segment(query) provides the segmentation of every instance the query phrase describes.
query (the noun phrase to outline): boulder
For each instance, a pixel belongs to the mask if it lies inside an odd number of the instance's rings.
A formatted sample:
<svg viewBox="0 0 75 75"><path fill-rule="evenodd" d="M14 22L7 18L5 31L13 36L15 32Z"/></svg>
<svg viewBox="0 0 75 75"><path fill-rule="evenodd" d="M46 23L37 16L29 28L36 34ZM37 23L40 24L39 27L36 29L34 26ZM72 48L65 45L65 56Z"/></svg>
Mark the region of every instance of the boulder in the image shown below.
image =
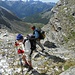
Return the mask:
<svg viewBox="0 0 75 75"><path fill-rule="evenodd" d="M47 40L44 44L44 46L48 47L49 48L56 48L57 46L56 47L55 43L48 41Z"/></svg>

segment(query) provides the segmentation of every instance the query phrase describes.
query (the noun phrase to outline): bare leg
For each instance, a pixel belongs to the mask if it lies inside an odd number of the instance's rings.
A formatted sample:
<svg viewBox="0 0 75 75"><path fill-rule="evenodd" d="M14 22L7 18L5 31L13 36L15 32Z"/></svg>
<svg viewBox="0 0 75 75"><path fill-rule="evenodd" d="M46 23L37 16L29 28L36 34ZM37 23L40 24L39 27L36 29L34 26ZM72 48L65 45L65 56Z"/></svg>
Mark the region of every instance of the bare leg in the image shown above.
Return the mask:
<svg viewBox="0 0 75 75"><path fill-rule="evenodd" d="M27 63L28 65L26 58L26 56L24 54L22 58L26 65Z"/></svg>

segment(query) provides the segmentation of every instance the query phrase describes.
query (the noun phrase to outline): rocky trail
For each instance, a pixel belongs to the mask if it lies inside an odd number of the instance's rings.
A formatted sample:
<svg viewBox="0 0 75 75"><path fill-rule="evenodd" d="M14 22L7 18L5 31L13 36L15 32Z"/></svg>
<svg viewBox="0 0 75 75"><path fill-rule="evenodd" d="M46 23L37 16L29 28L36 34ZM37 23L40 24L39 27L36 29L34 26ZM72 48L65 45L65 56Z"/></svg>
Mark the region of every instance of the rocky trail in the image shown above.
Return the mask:
<svg viewBox="0 0 75 75"><path fill-rule="evenodd" d="M73 73L69 75L74 75L75 75L75 65L74 67L75 63L75 51L68 50L66 49L62 46L57 47L55 48L51 48L45 47L45 51L42 53L40 48L39 47L38 45L37 48L37 52L34 51L33 55L32 56L32 61L33 67L34 69L28 73L27 72L27 68L23 67L21 67L18 54L17 55L17 51L14 45L16 34L14 34L10 33L5 30L0 30L0 75L57 75L61 74L59 75L68 75L67 73L61 73L67 70L67 69L71 70L69 68L73 66L72 71ZM23 70L23 74L22 73L22 68Z"/></svg>

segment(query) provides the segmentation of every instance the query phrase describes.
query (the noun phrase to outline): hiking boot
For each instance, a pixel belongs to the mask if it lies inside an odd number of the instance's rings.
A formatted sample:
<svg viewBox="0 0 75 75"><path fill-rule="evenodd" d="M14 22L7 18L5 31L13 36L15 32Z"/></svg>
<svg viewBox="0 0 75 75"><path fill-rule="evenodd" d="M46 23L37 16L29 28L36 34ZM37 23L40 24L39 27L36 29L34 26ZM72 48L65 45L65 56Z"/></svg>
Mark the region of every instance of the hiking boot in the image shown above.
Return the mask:
<svg viewBox="0 0 75 75"><path fill-rule="evenodd" d="M27 72L31 71L33 68L34 67L29 67Z"/></svg>
<svg viewBox="0 0 75 75"><path fill-rule="evenodd" d="M24 67L28 68L30 66L27 64L25 64Z"/></svg>

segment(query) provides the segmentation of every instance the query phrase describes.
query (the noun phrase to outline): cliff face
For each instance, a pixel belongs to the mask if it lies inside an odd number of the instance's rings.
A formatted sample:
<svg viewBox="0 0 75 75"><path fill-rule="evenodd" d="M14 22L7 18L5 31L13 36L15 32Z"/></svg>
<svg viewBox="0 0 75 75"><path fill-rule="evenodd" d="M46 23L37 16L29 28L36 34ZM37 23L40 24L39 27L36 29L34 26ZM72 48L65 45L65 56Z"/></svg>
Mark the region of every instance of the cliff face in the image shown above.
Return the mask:
<svg viewBox="0 0 75 75"><path fill-rule="evenodd" d="M60 0L56 5L51 11L53 14L50 20L47 25L44 26L43 29L44 30L46 31L46 36L45 41L46 41L50 42L48 41L55 43L55 44L59 50L57 49L59 51L55 51L58 53L55 54L55 56L60 53L61 54L57 56L60 56L69 58L71 59L67 59L66 62L68 61L68 63L64 63L63 66L64 64L64 72L60 74L56 74L55 72L55 75L74 75L75 73L75 63L74 65L70 65L72 60L72 63L75 62L75 55L73 57L73 54L75 54L75 4L75 0ZM68 50L69 52L69 53L67 52ZM51 51L53 51L52 49ZM54 55L55 52L53 54ZM49 53L51 54L53 53ZM48 44L49 46L49 43ZM66 52L63 52L64 51ZM62 52L64 53L61 53Z"/></svg>
<svg viewBox="0 0 75 75"><path fill-rule="evenodd" d="M55 14L52 15L52 17L49 22L45 27L42 27L46 30L47 38L45 38L51 41L58 43L56 44L61 44L68 48L73 48L74 49L75 44L74 40L75 42L75 0L60 0L56 5L51 11L51 12Z"/></svg>

